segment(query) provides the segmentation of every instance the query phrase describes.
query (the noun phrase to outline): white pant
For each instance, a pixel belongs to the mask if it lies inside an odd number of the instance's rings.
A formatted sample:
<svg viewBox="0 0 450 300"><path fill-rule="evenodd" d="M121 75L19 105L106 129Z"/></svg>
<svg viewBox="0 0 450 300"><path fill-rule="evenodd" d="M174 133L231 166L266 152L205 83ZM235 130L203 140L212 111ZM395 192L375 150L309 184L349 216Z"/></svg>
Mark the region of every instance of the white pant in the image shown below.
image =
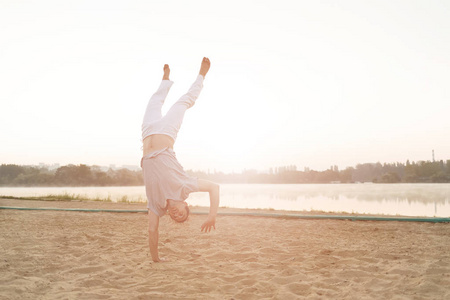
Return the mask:
<svg viewBox="0 0 450 300"><path fill-rule="evenodd" d="M142 139L144 139L148 136L155 134L162 134L170 136L175 141L183 120L186 110L194 105L203 87L203 82L204 78L200 74L190 88L188 92L179 99L168 111L165 116L162 116L161 110L162 106L173 83L171 80L163 80L158 89L149 100L142 124Z"/></svg>

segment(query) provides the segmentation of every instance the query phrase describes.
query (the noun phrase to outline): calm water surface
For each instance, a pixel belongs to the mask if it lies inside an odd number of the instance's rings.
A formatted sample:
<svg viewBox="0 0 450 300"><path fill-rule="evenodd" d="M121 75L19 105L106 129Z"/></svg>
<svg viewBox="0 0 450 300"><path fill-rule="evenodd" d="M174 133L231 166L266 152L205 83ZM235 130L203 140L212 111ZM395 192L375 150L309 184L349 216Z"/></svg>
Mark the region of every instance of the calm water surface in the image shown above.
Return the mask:
<svg viewBox="0 0 450 300"><path fill-rule="evenodd" d="M283 185L263 184L221 184L221 206L237 208L257 208L296 211L319 211L339 213L376 214L414 216L443 217L450 217L450 184L287 184ZM43 188L38 187L0 188L0 195L24 197L29 196L62 195L60 194L79 195L91 199L100 198L104 199L108 198L112 201L129 201L142 202L146 201L144 186L136 186L134 187L65 187ZM208 193L192 193L188 200L189 205L209 206Z"/></svg>

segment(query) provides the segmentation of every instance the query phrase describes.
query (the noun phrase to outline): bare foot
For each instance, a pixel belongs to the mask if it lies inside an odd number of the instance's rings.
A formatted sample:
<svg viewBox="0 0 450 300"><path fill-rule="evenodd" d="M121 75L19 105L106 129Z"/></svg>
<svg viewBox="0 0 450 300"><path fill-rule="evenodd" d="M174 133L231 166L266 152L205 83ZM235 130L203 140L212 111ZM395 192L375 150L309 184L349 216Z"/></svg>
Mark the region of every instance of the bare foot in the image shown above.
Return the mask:
<svg viewBox="0 0 450 300"><path fill-rule="evenodd" d="M210 60L208 58L204 57L202 61L201 66L199 73L201 75L204 77L205 77L208 72L210 68Z"/></svg>
<svg viewBox="0 0 450 300"><path fill-rule="evenodd" d="M164 71L163 80L169 80L170 70L169 66L170 65L166 64L164 66Z"/></svg>

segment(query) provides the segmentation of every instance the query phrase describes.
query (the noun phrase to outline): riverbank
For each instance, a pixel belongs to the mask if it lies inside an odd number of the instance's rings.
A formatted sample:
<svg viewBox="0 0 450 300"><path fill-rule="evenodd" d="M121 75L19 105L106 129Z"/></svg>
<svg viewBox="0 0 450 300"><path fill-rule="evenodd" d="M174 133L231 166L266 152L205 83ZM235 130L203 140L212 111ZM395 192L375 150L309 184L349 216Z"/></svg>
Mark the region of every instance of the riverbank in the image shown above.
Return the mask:
<svg viewBox="0 0 450 300"><path fill-rule="evenodd" d="M4 253L0 265L0 297L7 299L33 299L42 297L46 299L74 298L79 299L233 299L257 299L261 298L290 299L305 296L321 298L374 298L384 299L396 297L433 299L450 297L450 223L434 224L430 223L326 220L310 220L239 216L218 216L216 230L209 234L200 233L200 226L206 216L192 214L187 223L178 224L163 216L160 223L160 254L170 260L166 263L152 263L148 254L147 217L145 213L108 213L94 212L1 210L0 215L0 244ZM85 201L33 201L0 199L1 206L10 206L145 210L145 203L116 203ZM193 208L194 211L207 212L207 208Z"/></svg>
<svg viewBox="0 0 450 300"><path fill-rule="evenodd" d="M417 217L439 217L446 218L450 217L450 184L355 184L301 185L297 184L289 185L274 185L242 184L234 185L224 184L220 186L221 194L221 205L229 208L278 210L291 211L310 211L329 212L335 214L361 214L406 216ZM57 200L57 199L68 200L99 201L127 203L132 202L146 203L145 187L141 186L134 187L72 187L50 188L0 188L0 198L11 197ZM208 193L192 193L186 201L192 206L209 206Z"/></svg>

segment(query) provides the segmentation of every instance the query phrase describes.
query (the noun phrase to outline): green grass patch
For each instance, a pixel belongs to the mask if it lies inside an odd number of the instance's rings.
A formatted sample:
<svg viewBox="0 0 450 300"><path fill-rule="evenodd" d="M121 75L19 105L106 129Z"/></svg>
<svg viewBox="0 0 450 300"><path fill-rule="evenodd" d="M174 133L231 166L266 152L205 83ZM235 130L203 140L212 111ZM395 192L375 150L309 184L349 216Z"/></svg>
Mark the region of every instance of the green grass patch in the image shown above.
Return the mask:
<svg viewBox="0 0 450 300"><path fill-rule="evenodd" d="M40 196L32 197L34 196L26 197L21 197L1 195L0 198L5 199L27 200L48 201L93 201L108 202L112 202L111 196L109 194L107 198L95 197L97 198L90 198L84 195L78 194L74 194L65 193L61 194L51 194ZM121 200L125 199L125 201L119 201L122 202L129 202L127 196L123 196Z"/></svg>

